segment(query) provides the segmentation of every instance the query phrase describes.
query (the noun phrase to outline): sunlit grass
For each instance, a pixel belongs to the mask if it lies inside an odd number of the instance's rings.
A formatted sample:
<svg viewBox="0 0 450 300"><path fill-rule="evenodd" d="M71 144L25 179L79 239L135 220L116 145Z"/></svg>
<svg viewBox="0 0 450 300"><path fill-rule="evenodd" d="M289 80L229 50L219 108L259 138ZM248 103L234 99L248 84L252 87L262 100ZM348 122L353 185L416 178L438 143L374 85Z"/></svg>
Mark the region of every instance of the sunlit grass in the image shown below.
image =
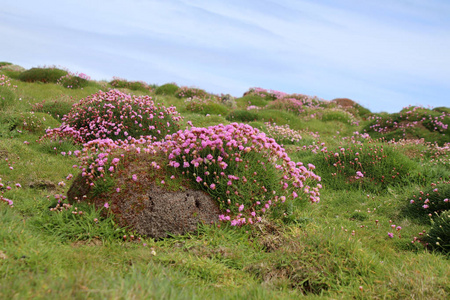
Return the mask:
<svg viewBox="0 0 450 300"><path fill-rule="evenodd" d="M134 232L119 227L111 217L95 210L86 203L74 206L63 212L50 211L65 194L78 172L79 160L69 153L83 148L68 142L50 141L36 142L44 133L46 128L59 126L61 117L71 105L101 89L107 91L111 86L107 83L91 82L84 89L68 89L55 84L26 83L11 79L16 88L9 93L8 99L0 109L0 195L14 202L13 208L0 199L0 299L7 299L243 299L296 299L303 297L314 299L446 299L450 294L450 264L447 254L430 250L416 240L425 238L433 225L409 213L411 195L433 193L432 182L440 187L450 180L448 150L444 147L417 142L388 143L363 137L363 129L370 121L348 122L346 113L325 112L325 120L309 115L266 108L272 100L254 96L238 99L238 108L207 116L188 110L184 99L174 96L174 86L161 88L158 94L148 92L156 103L160 102L166 106L175 105L184 118L179 128L204 127L235 122L230 116L252 104L262 109L252 111L258 120L244 120L270 135L266 122L278 125L287 125L301 135L301 139L284 145L291 160L316 164L314 172L322 176L321 202L313 204L302 201L292 201L282 215L273 214L253 226L234 227L224 222L219 226L200 226L198 232L156 240L137 236ZM378 159L374 168L365 167L365 179L385 176L393 169L403 165L410 170L381 189L362 184L347 176L333 182L330 174L332 168L321 149L336 152L345 146L347 168L356 157L371 165L373 151L383 146L391 157ZM350 154L348 148L367 150L367 156ZM127 90L138 96L147 92ZM36 123L23 125L24 118ZM43 109L36 109L39 102Z"/></svg>

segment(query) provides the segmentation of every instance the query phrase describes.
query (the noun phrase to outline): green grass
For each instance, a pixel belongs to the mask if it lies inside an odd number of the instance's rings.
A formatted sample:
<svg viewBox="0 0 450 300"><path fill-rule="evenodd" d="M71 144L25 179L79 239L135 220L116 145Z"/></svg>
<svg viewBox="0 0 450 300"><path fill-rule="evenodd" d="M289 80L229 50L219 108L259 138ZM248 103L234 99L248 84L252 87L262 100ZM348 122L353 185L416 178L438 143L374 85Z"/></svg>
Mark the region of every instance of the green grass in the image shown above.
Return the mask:
<svg viewBox="0 0 450 300"><path fill-rule="evenodd" d="M446 247L435 247L438 238L448 239L449 221L443 199L448 196L450 152L435 145L417 142L395 144L363 138L353 132L362 132L372 121L362 120L368 113L362 109L354 115L359 124L349 124L345 113L328 112L323 115L297 114L268 108L247 112L245 106L250 105L238 99L238 109L210 107L210 116L205 116L205 111L188 111L184 99L173 96L179 86L169 85L157 88L153 99L166 105L175 105L185 118L180 123L182 130L191 123L198 127L235 122L247 122L267 133L265 122L287 125L301 133L303 139L286 147L290 159L316 165L315 172L322 177L321 203L313 204L299 201L291 203L284 211L286 215L275 214L252 227L235 228L224 223L219 226L200 225L198 232L157 240L140 237L125 228L118 227L111 215L103 214L88 204L81 203L61 212L50 211L72 183L69 174L77 176L79 160L68 153L83 148L68 142L36 142L48 127L59 126L61 118L76 101L112 86L92 81L82 89L68 89L56 84L28 83L10 79L17 87L14 91L5 88L0 91L5 100L0 103L0 184L0 195L15 202L12 208L0 199L0 299L243 299L297 299L301 297L313 299L447 299L450 294L450 263ZM443 215L432 215L432 222L420 203L414 206L409 201L421 191L434 203L432 209ZM341 146L346 148L340 160L349 170L336 177L332 159L321 151L326 146L329 153L340 152ZM358 157L366 174L363 181L355 181L352 177L358 169L351 164ZM429 131L424 125L422 134L429 141L443 133ZM265 99L252 97L252 105L265 106ZM434 243L433 247L424 247L417 239ZM426 114L446 112L448 108L440 108ZM386 157L380 157L381 146ZM397 116L384 114L385 119ZM388 133L379 136L389 137Z"/></svg>

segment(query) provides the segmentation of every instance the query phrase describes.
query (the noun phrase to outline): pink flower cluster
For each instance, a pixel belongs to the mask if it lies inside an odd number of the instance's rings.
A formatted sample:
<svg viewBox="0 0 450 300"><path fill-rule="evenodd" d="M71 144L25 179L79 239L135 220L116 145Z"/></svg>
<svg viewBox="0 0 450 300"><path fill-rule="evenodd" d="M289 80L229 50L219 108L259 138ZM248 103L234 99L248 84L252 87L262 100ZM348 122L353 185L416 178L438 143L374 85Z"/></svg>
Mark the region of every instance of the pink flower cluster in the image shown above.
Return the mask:
<svg viewBox="0 0 450 300"><path fill-rule="evenodd" d="M443 132L448 129L448 124L444 123L445 118L449 116L449 114L442 112L440 116L433 116L430 114L426 115L427 111L424 107L420 106L416 106L412 107L405 107L400 113L396 114L396 118L391 117L387 119L382 117L376 116L369 118L375 120L374 124L370 126L371 130L381 133L388 132L396 129L400 129L404 131L408 128L423 125L432 131L436 131ZM426 124L430 122L431 126Z"/></svg>
<svg viewBox="0 0 450 300"><path fill-rule="evenodd" d="M16 86L11 84L10 79L5 75L0 74L0 86L3 86L8 87L14 89L18 87Z"/></svg>
<svg viewBox="0 0 450 300"><path fill-rule="evenodd" d="M71 138L76 142L84 143L91 140L110 138L115 140L120 139L131 139L131 137L135 137L151 135L155 137L160 138L169 133L176 131L179 127L177 123L182 118L174 106L168 108L159 104L155 104L149 96L131 96L123 93L117 90L111 90L107 92L100 91L88 97L73 105L71 112L62 118L63 122L61 126L57 128L47 130L46 135L42 138Z"/></svg>
<svg viewBox="0 0 450 300"><path fill-rule="evenodd" d="M198 128L194 127L166 136L164 140L156 141L150 136L137 139L120 140L116 141L109 139L91 141L85 144L81 158L81 165L82 175L93 181L98 177L111 176L116 170L125 152L140 153L147 153L151 155L164 153L167 157L167 167L176 169L182 175L192 180L216 199L223 210L224 214L220 216L221 221L229 221L233 225L252 224L261 220L261 215L272 207L296 198L301 194L307 195L312 203L320 201L320 194L319 190L322 186L318 183L314 188L306 184L310 182L317 182L322 179L312 171L315 167L311 164L306 167L300 162L295 162L291 160L283 148L273 140L249 125L233 123L228 125L221 124L205 128ZM273 168L280 177L278 188L271 190L256 178L265 174L248 174L251 164L260 164L262 168ZM156 161L150 163L154 169L162 168ZM252 190L252 196L244 197L246 190ZM250 161L256 155L260 159Z"/></svg>
<svg viewBox="0 0 450 300"><path fill-rule="evenodd" d="M299 142L303 138L302 137L299 131L294 130L290 128L288 124L282 125L277 125L274 123L267 122L265 123L269 136L270 136L279 141L284 140L288 140L291 142Z"/></svg>
<svg viewBox="0 0 450 300"><path fill-rule="evenodd" d="M0 202L6 202L9 206L13 207L14 204L12 200L8 199L3 196L4 190L4 189L9 190L11 190L11 188L10 186L6 186L2 183L1 182L2 179L0 177L0 192L1 190L0 198ZM21 186L18 182L16 185L17 188L21 188Z"/></svg>

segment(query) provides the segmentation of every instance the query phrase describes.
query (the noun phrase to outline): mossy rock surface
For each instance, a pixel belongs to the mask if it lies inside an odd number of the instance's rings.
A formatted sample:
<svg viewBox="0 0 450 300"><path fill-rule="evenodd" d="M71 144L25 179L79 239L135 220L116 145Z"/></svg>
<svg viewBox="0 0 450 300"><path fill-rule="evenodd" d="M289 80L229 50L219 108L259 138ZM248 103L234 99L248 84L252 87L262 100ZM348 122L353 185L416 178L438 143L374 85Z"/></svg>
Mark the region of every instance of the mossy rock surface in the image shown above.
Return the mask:
<svg viewBox="0 0 450 300"><path fill-rule="evenodd" d="M203 191L180 186L178 190L172 191L156 184L149 165L144 161L129 164L115 176L114 187L98 195L81 174L75 179L68 192L68 202L73 203L84 201L95 204L97 208L102 208L105 203L109 203L110 211L114 214L119 225L130 229L141 235L154 238L164 238L170 235L178 235L196 231L199 223L211 224L218 221L220 212L216 201ZM132 173L137 175L137 181L132 179ZM116 191L117 186L120 187L120 192Z"/></svg>

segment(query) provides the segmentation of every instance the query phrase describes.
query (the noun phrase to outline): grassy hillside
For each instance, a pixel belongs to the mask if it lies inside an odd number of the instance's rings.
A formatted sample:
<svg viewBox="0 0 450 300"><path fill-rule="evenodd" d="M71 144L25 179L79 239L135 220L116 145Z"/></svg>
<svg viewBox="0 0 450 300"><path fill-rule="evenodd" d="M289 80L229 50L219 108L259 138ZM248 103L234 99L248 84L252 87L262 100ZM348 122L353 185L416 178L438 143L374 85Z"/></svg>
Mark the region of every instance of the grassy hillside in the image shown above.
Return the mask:
<svg viewBox="0 0 450 300"><path fill-rule="evenodd" d="M348 99L325 100L302 95L252 88L240 98L211 94L199 88L181 87L173 83L158 86L116 78L110 82L97 82L84 75L56 69L24 69L8 63L0 64L0 299L203 299L296 299L300 297L319 299L447 299L450 294L450 153L450 108L409 107L395 114L376 114ZM95 200L105 193L116 193L115 173L103 180L109 166L94 160L106 153L115 158L135 147L140 136L153 135L139 147L170 153L184 146L168 142L180 139L179 128L185 136L196 135L200 141L190 159L216 158L220 149L224 161L207 160L205 176L193 164L186 167L195 177L174 165L191 161L185 157L162 155L157 158L161 169L151 174L156 182L170 189L187 180L193 188L202 189L218 201L223 213L222 221L214 225L200 225L196 233L155 240L121 227L110 208L94 206ZM67 191L83 168L94 187L87 201L72 205L68 204ZM236 130L229 137L236 145L210 147L208 137L229 138L223 128ZM98 137L116 140L115 146L99 146ZM164 115L164 122L145 118L146 114ZM124 139L131 148L119 146ZM224 171L223 177L210 175ZM260 201L268 205L258 208Z"/></svg>

